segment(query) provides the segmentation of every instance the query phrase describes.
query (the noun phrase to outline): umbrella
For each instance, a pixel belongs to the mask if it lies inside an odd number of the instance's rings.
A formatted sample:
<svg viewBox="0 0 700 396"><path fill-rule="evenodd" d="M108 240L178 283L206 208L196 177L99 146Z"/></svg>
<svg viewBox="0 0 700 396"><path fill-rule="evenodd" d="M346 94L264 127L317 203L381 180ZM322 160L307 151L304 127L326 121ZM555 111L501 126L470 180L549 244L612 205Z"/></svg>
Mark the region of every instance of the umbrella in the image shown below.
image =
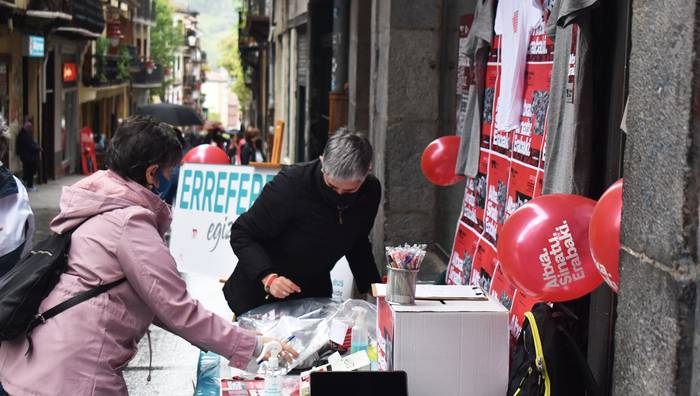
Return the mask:
<svg viewBox="0 0 700 396"><path fill-rule="evenodd" d="M158 121L167 123L176 126L181 126L202 125L203 123L199 116L193 108L181 105L165 103L160 103L158 104L152 104L139 107L136 112L137 115L147 115L152 117Z"/></svg>

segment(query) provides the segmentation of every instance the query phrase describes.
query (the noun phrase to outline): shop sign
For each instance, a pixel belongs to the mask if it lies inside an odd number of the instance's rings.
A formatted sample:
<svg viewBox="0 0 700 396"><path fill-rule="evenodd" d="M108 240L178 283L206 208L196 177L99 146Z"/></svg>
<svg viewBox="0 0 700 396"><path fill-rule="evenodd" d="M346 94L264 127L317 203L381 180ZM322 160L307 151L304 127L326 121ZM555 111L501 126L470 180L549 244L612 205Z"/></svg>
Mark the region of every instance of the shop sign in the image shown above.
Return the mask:
<svg viewBox="0 0 700 396"><path fill-rule="evenodd" d="M32 57L44 57L45 45L45 41L44 37L40 36L33 36L29 35L28 38L28 52L27 56Z"/></svg>
<svg viewBox="0 0 700 396"><path fill-rule="evenodd" d="M77 80L77 65L74 63L64 63L62 68L62 72L63 82L65 83L69 83L76 82Z"/></svg>

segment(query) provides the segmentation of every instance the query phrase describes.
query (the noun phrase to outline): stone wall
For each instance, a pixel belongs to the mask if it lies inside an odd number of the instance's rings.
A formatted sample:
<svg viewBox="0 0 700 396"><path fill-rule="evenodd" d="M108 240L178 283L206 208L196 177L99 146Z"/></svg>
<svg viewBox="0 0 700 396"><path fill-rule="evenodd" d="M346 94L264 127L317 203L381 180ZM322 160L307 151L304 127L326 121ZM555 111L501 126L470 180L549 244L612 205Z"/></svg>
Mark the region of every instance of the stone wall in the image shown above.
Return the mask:
<svg viewBox="0 0 700 396"><path fill-rule="evenodd" d="M615 335L614 394L687 395L698 393L696 351L698 347L696 316L697 307L698 187L700 169L698 147L698 70L697 3L678 0L659 2L633 1L629 71L629 99L627 113L628 132L624 163L624 184L621 241L621 279Z"/></svg>

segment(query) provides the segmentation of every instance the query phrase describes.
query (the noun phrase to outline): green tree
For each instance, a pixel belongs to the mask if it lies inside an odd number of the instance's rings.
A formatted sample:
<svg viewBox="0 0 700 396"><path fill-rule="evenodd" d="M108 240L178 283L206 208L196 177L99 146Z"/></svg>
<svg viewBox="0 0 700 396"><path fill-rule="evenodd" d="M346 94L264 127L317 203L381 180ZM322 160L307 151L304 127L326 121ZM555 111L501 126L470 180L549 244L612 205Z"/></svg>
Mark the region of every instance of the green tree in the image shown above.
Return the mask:
<svg viewBox="0 0 700 396"><path fill-rule="evenodd" d="M175 58L175 54L181 44L183 39L183 34L173 24L173 20L174 8L169 0L155 0L155 25L151 29L150 37L151 45L151 60L160 67L172 69L174 65ZM165 88L172 83L172 79L165 79L159 93L162 100L164 98Z"/></svg>
<svg viewBox="0 0 700 396"><path fill-rule="evenodd" d="M235 26L224 40L220 43L221 54L220 65L226 69L233 80L232 89L238 98L242 109L246 108L251 99L251 93L245 82L245 72L242 66L239 53L238 42L238 30Z"/></svg>

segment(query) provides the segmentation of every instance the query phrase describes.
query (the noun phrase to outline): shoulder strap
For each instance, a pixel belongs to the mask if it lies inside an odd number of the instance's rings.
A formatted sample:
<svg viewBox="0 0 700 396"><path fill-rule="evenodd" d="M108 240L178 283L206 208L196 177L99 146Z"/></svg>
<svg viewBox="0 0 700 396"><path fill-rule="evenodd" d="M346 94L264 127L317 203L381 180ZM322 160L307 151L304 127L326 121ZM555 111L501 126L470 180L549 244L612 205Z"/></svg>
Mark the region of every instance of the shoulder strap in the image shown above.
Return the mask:
<svg viewBox="0 0 700 396"><path fill-rule="evenodd" d="M37 326L44 323L49 319L59 314L72 307L99 295L126 281L126 278L122 278L118 280L110 283L101 285L74 296L65 301L64 301L42 313L38 313L29 324L25 334L29 344L27 352L27 355L31 354L32 347L31 332Z"/></svg>
<svg viewBox="0 0 700 396"><path fill-rule="evenodd" d="M528 321L530 325L531 330L536 354L536 366L539 372L543 375L545 382L544 392L544 396L550 396L551 392L551 388L550 379L548 373L544 356L543 351L542 345L536 321L532 312L526 312L525 317Z"/></svg>

